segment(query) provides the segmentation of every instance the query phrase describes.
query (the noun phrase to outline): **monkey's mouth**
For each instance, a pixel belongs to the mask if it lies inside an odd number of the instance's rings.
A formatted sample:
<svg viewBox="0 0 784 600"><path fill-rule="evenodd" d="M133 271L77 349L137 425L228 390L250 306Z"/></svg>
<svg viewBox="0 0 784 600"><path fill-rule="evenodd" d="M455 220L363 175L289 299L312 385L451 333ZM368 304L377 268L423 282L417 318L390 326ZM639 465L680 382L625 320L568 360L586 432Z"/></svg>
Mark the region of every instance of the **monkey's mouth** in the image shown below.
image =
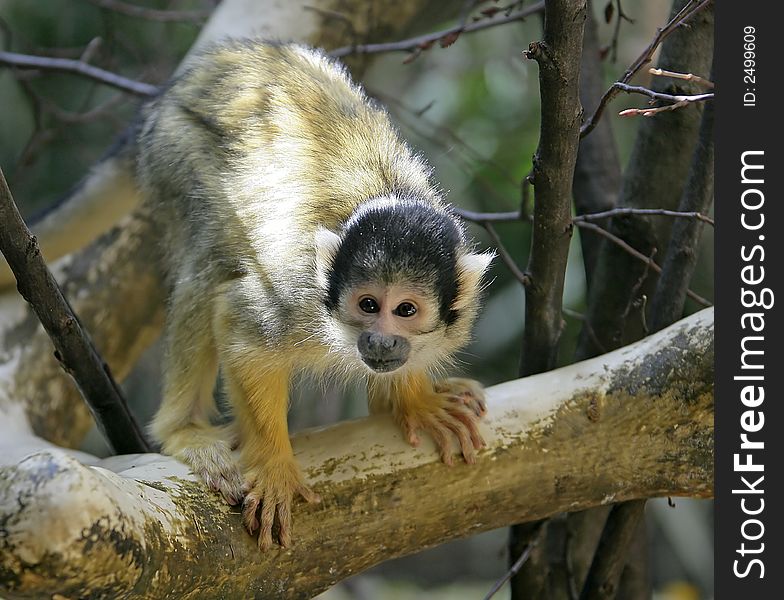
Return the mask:
<svg viewBox="0 0 784 600"><path fill-rule="evenodd" d="M404 359L375 359L362 356L362 359L365 364L374 371L378 373L386 373L394 371L403 365L407 361Z"/></svg>

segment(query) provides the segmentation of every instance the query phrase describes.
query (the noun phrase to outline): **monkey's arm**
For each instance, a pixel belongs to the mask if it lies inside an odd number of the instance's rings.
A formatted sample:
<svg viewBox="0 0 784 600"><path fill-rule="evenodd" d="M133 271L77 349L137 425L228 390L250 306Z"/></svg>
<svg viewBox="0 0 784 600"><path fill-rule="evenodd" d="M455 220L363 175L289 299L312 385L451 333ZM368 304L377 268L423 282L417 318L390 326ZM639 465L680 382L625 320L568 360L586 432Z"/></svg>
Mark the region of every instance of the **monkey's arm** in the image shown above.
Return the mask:
<svg viewBox="0 0 784 600"><path fill-rule="evenodd" d="M242 472L245 482L246 495L243 504L243 521L250 534L259 529L258 545L262 549L269 549L273 544L272 530L275 522L279 522L279 539L282 546L291 546L291 505L295 495L300 495L310 502L318 501L318 497L306 484L301 470L294 457L287 426L288 397L291 371L285 366L275 365L275 356L263 353L249 355L252 351L245 350L241 352L223 351L224 375L239 431ZM261 515L256 516L260 507Z"/></svg>
<svg viewBox="0 0 784 600"><path fill-rule="evenodd" d="M454 450L452 443L452 436L457 438L463 458L469 463L476 462L476 452L485 445L477 425L486 411L484 390L478 382L468 379L450 378L434 382L427 373L418 372L394 379L373 378L368 384L368 400L371 413L391 410L396 420L403 430L409 443L415 447L420 444L419 431L425 431L430 434L439 450L443 462L452 466Z"/></svg>

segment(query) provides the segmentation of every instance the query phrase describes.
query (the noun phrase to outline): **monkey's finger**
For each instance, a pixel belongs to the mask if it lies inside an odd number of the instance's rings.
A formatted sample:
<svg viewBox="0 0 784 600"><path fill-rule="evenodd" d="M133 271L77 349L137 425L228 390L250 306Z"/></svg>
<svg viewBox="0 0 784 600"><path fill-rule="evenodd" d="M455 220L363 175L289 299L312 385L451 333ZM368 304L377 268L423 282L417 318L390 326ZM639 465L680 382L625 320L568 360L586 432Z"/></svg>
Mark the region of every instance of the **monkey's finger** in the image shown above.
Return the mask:
<svg viewBox="0 0 784 600"><path fill-rule="evenodd" d="M476 453L470 433L470 429L459 419L448 414L444 421L445 425L451 430L458 439L463 457L468 464L474 464L476 461Z"/></svg>
<svg viewBox="0 0 784 600"><path fill-rule="evenodd" d="M277 512L279 523L279 538L280 544L283 548L287 548L291 546L291 539L292 522L290 501L285 501L277 504Z"/></svg>
<svg viewBox="0 0 784 600"><path fill-rule="evenodd" d="M272 536L272 531L277 503L272 499L272 495L268 494L262 502L261 517L261 527L259 533L258 545L261 550L267 550L272 547L273 543Z"/></svg>
<svg viewBox="0 0 784 600"><path fill-rule="evenodd" d="M231 505L236 505L241 503L245 495L243 491L243 482L238 472L233 472L217 477L214 481L215 489L221 493L227 503Z"/></svg>
<svg viewBox="0 0 784 600"><path fill-rule="evenodd" d="M439 450L442 461L448 466L452 466L453 464L452 451L447 428L436 421L431 424L427 429L433 438L437 447Z"/></svg>
<svg viewBox="0 0 784 600"><path fill-rule="evenodd" d="M417 433L418 425L409 419L405 419L403 424L405 431L406 437L409 444L414 447L418 447L420 444L420 439Z"/></svg>
<svg viewBox="0 0 784 600"><path fill-rule="evenodd" d="M242 515L244 525L251 535L253 534L259 525L258 519L256 517L257 511L259 504L259 498L257 494L247 494L243 502Z"/></svg>
<svg viewBox="0 0 784 600"><path fill-rule="evenodd" d="M452 415L461 422L469 432L473 446L477 450L478 450L486 446L486 444L478 430L477 424L473 416L469 414L466 414L460 411L457 411Z"/></svg>
<svg viewBox="0 0 784 600"><path fill-rule="evenodd" d="M480 397L475 397L471 405L473 409L477 416L482 417L487 414L487 406L484 394Z"/></svg>
<svg viewBox="0 0 784 600"><path fill-rule="evenodd" d="M320 495L316 493L306 485L301 483L296 486L296 492L300 495L309 503L319 503L321 499Z"/></svg>

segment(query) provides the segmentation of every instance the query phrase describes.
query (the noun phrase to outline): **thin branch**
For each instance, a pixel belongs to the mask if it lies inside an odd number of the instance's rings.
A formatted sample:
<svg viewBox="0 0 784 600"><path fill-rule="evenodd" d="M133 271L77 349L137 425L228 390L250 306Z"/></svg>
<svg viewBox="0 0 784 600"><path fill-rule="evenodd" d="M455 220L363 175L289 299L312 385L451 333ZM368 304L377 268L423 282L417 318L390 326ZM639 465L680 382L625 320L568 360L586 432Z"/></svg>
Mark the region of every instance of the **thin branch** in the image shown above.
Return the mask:
<svg viewBox="0 0 784 600"><path fill-rule="evenodd" d="M513 184L517 184L517 179L504 167L497 162L484 156L450 128L429 118L424 114L435 104L434 99L422 108L417 109L392 96L381 93L376 90L371 91L366 88L369 93L380 100L387 106L394 106L422 122L432 129L433 135L425 135L418 126L405 123L412 132L428 140L432 143L443 148L445 155L450 154L451 146L442 138L447 138L466 153L465 165L473 166L469 161L481 164L493 170L507 181Z"/></svg>
<svg viewBox="0 0 784 600"><path fill-rule="evenodd" d="M128 408L118 386L111 377L108 367L102 360L45 264L36 240L30 233L19 213L3 174L0 169L0 240L0 248L16 278L19 292L32 307L54 344L56 357L65 371L73 377L100 428L115 451L122 454L146 452L150 449Z"/></svg>
<svg viewBox="0 0 784 600"><path fill-rule="evenodd" d="M475 212L464 208L453 207L453 212L462 218L475 223L481 224L491 222L510 222L523 220L523 217L519 211L499 212L493 212L489 213L483 212Z"/></svg>
<svg viewBox="0 0 784 600"><path fill-rule="evenodd" d="M515 261L503 244L495 229L490 222L482 222L481 224L486 230L492 239L497 249L502 260L510 270L512 274L524 287L530 285L530 276L520 270Z"/></svg>
<svg viewBox="0 0 784 600"><path fill-rule="evenodd" d="M443 48L455 42L458 36L521 20L544 10L544 2L540 1L525 8L502 17L485 19L465 25L461 24L448 29L395 42L371 44L360 44L342 47L332 50L328 54L333 57L342 57L354 54L369 54L389 52L411 52L415 54L428 49L436 42L440 43Z"/></svg>
<svg viewBox="0 0 784 600"><path fill-rule="evenodd" d="M663 271L653 295L651 315L652 325L655 331L667 326L679 318L683 313L685 294L693 275L697 260L703 225L699 222L679 221L674 225L667 251L662 266ZM714 193L714 104L709 104L703 113L698 142L695 148L688 181L679 204L679 210L708 211L713 201Z"/></svg>
<svg viewBox="0 0 784 600"><path fill-rule="evenodd" d="M611 59L614 64L617 60L618 40L619 42L621 24L624 20L633 25L634 20L624 13L621 0L615 0L615 4L618 12L611 43ZM612 3L607 5L612 7Z"/></svg>
<svg viewBox="0 0 784 600"><path fill-rule="evenodd" d="M612 86L627 93L635 93L645 95L653 99L676 103L690 103L710 100L714 98L714 93L709 93L694 95L675 95L658 92L642 86L634 86L619 82L615 82Z"/></svg>
<svg viewBox="0 0 784 600"><path fill-rule="evenodd" d="M628 253L644 263L658 274L661 274L661 267L657 264L649 257L635 249L622 239L609 231L593 223L582 221L578 221L573 224L579 227L591 230L605 237ZM713 306L711 302L690 290L686 293L692 300L705 307Z"/></svg>
<svg viewBox="0 0 784 600"><path fill-rule="evenodd" d="M153 85L133 80L91 65L79 60L26 55L12 52L0 51L0 64L19 69L34 69L74 74L80 75L131 94L143 97L152 97L158 93L158 87Z"/></svg>
<svg viewBox="0 0 784 600"><path fill-rule="evenodd" d="M662 216L676 218L696 219L714 227L715 223L713 218L698 212L687 212L662 209L624 208L615 208L609 210L581 215L573 217L572 222L576 224L582 222L600 221L610 217L635 215L640 216ZM456 207L452 210L462 218L476 223L489 222L506 222L524 220L519 211L499 212L476 212Z"/></svg>
<svg viewBox="0 0 784 600"><path fill-rule="evenodd" d="M569 317L575 319L583 323L589 336L599 349L601 354L607 353L607 351L592 328L586 315L582 313L563 307L562 312Z"/></svg>
<svg viewBox="0 0 784 600"><path fill-rule="evenodd" d="M533 541L527 545L521 553L519 557L503 576L495 583L489 592L485 595L483 600L489 600L515 575L516 575L529 558L532 552L539 543L538 533L546 521L542 520L536 526L532 534Z"/></svg>
<svg viewBox="0 0 784 600"><path fill-rule="evenodd" d="M179 11L177 10L159 10L127 3L120 0L86 0L89 2L101 8L107 9L122 15L160 22L188 22L200 24L208 18L212 11L206 10Z"/></svg>
<svg viewBox="0 0 784 600"><path fill-rule="evenodd" d="M662 41L680 26L711 3L713 0L691 0L662 28L658 29L652 42L632 64L617 83L628 83L637 72L652 60L653 55ZM582 138L591 132L601 117L608 103L617 96L620 90L613 84L602 97L595 111L586 122L582 125L580 134Z"/></svg>
<svg viewBox="0 0 784 600"><path fill-rule="evenodd" d="M619 111L618 116L625 117L642 116L647 117L651 117L663 112L673 111L688 106L691 102L684 100L672 104L649 108L632 108Z"/></svg>
<svg viewBox="0 0 784 600"><path fill-rule="evenodd" d="M646 216L661 216L679 218L695 219L706 223L712 226L716 225L713 218L698 212L688 212L659 209L627 208L621 207L605 211L580 215L573 218L574 223L582 221L597 221L610 217L631 215Z"/></svg>
<svg viewBox="0 0 784 600"><path fill-rule="evenodd" d="M647 71L652 75L673 78L692 82L707 89L712 89L716 86L712 81L690 73L680 73L657 68L651 68Z"/></svg>

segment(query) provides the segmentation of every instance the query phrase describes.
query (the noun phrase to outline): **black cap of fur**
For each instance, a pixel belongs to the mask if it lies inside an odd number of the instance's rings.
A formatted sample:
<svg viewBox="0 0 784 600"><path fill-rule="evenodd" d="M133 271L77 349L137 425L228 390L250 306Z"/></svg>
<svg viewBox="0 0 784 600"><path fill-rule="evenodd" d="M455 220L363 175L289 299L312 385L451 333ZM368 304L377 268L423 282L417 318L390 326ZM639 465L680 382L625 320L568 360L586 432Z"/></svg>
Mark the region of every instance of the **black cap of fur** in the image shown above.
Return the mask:
<svg viewBox="0 0 784 600"><path fill-rule="evenodd" d="M439 299L440 318L450 324L454 319L450 309L456 297L458 289L456 262L458 249L463 243L463 234L453 217L427 203L413 200L404 200L392 204L375 206L366 210L361 210L358 216L349 220L328 276L327 308L334 311L342 294L349 287L370 282L392 283L404 281L429 285Z"/></svg>

